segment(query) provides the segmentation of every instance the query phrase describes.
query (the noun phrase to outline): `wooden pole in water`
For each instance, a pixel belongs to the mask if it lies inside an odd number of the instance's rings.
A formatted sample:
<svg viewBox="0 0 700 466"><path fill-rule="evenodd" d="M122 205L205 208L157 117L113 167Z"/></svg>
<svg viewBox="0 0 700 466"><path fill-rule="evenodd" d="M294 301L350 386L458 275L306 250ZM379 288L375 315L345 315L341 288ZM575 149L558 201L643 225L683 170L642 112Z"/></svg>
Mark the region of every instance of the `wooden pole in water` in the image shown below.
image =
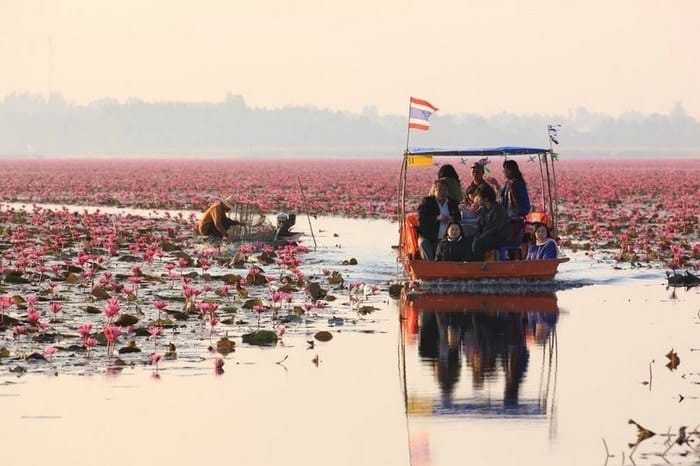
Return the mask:
<svg viewBox="0 0 700 466"><path fill-rule="evenodd" d="M305 194L301 180L299 176L298 177L298 181L304 204L306 207L306 214L311 234L314 244L314 250L318 249L317 248L317 245L314 234L311 222L309 213L308 212L308 203L307 203L305 198Z"/></svg>

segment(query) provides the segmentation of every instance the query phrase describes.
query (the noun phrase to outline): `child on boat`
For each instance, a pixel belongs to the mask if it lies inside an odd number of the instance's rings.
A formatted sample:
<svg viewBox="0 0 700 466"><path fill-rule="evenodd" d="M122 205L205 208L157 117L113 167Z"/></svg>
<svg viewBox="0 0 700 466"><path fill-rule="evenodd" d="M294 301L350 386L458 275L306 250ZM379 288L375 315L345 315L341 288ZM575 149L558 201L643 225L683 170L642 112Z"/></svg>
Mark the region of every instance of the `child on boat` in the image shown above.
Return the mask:
<svg viewBox="0 0 700 466"><path fill-rule="evenodd" d="M445 237L440 242L438 245L435 257L435 261L457 261L461 262L467 260L469 255L468 250L471 246L464 237L460 223L451 221L448 225Z"/></svg>
<svg viewBox="0 0 700 466"><path fill-rule="evenodd" d="M556 241L549 236L549 231L546 225L542 223L536 223L534 233L535 239L529 243L527 258L528 260L547 259L553 259L557 258L557 248Z"/></svg>

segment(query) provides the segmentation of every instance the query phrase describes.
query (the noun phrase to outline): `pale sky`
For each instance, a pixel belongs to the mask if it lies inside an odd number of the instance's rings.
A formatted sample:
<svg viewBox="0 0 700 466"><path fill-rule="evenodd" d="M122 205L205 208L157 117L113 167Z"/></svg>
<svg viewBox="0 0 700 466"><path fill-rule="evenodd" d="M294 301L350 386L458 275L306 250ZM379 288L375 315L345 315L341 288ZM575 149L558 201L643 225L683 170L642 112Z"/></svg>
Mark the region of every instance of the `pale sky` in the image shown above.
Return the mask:
<svg viewBox="0 0 700 466"><path fill-rule="evenodd" d="M228 93L242 95L249 106L275 108L287 105L312 105L316 107L359 112L366 106L375 106L381 114L404 114L411 95L431 101L443 113L536 113L566 115L578 106L615 115L628 111L669 113L675 101L682 102L689 114L700 120L700 0L350 0L197 0L0 0L0 98L15 91L47 95L50 88L76 105L107 97L123 101L131 96L147 101L222 101Z"/></svg>

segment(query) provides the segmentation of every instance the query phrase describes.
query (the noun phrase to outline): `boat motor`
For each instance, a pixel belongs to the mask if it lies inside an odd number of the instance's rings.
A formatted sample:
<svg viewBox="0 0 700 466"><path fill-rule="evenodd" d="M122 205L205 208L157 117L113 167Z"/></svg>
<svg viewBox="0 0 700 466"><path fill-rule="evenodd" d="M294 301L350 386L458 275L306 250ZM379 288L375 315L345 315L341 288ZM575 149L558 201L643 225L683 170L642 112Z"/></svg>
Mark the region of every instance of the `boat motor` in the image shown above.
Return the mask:
<svg viewBox="0 0 700 466"><path fill-rule="evenodd" d="M290 232L290 228L295 225L296 217L295 213L286 213L282 212L282 213L277 214L277 227L275 235L276 238L281 237L287 236L291 236L295 233Z"/></svg>

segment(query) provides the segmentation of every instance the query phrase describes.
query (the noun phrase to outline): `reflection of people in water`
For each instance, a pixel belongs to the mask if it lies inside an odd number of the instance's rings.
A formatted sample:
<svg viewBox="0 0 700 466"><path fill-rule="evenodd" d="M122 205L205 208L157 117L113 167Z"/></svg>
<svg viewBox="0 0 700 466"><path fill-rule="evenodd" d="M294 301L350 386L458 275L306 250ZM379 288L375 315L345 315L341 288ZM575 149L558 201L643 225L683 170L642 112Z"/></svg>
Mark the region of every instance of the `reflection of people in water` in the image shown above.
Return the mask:
<svg viewBox="0 0 700 466"><path fill-rule="evenodd" d="M460 349L464 352L466 364L472 371L472 386L474 390L483 390L486 380L492 379L499 370L504 374L504 390L503 403L505 408L518 408L520 389L528 368L529 356L528 341L541 345L545 343L555 326L557 318L557 314L506 312L491 313L467 312L422 312L420 316L419 343L419 355L424 359L432 362L441 393L443 409L451 407L454 389L459 379L462 367Z"/></svg>
<svg viewBox="0 0 700 466"><path fill-rule="evenodd" d="M434 372L437 378L440 389L443 408L451 407L454 388L458 381L461 369L461 362L459 354L460 332L460 326L457 313L422 313L421 318L419 336L419 354L422 359L430 361Z"/></svg>

